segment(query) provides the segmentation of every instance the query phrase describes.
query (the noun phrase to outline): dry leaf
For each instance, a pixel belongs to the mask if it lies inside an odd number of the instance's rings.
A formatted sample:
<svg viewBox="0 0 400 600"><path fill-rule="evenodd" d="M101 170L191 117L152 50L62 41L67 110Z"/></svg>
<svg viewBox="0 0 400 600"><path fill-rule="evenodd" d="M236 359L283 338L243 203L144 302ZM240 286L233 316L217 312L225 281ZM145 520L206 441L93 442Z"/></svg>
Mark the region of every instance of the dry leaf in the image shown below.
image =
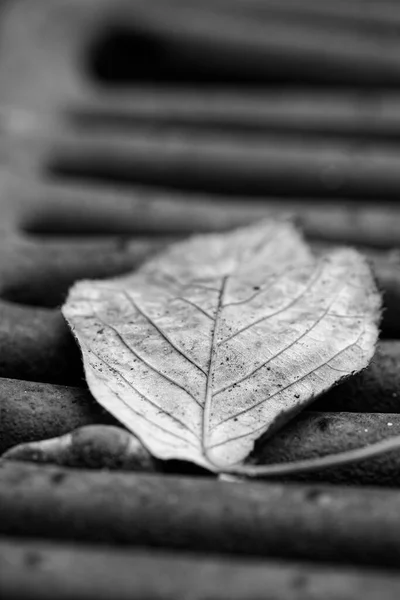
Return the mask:
<svg viewBox="0 0 400 600"><path fill-rule="evenodd" d="M317 396L346 376L365 367L373 354L378 333L380 301L369 267L363 257L352 249L340 249L316 260L291 223L269 221L228 233L198 236L172 246L161 255L147 262L139 271L107 281L82 281L73 287L63 311L82 348L87 382L96 399L140 438L152 453L159 458L189 460L215 471L223 471L243 462L252 449L256 439L283 424Z"/></svg>
<svg viewBox="0 0 400 600"><path fill-rule="evenodd" d="M14 446L1 455L1 460L7 460L33 462L44 464L55 464L72 468L144 471L156 471L156 462L136 437L124 429L108 425L87 425L76 429L66 434L48 439L23 443Z"/></svg>

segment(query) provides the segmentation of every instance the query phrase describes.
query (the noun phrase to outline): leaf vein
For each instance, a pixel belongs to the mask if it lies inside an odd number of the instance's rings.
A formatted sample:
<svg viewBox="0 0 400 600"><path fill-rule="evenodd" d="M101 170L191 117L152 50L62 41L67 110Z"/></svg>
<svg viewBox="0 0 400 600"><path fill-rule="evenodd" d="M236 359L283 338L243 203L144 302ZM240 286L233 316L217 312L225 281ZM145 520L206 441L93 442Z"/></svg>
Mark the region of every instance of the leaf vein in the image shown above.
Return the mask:
<svg viewBox="0 0 400 600"><path fill-rule="evenodd" d="M258 290L246 298L242 300L229 302L224 304L223 308L231 306L236 306L246 304L252 300L259 295L268 291L275 285L281 281L287 274L295 270L294 266L289 268L285 268L283 271L273 272L270 276L274 277L273 281L268 284L270 285L260 285Z"/></svg>
<svg viewBox="0 0 400 600"><path fill-rule="evenodd" d="M176 345L171 339L153 320L144 310L137 305L137 304L125 290L122 290L125 296L131 304L141 316L146 319L151 326L158 332L160 336L164 338L172 347L178 353L206 376L207 376L206 371Z"/></svg>
<svg viewBox="0 0 400 600"><path fill-rule="evenodd" d="M287 310L299 301L311 288L316 282L319 278L321 274L321 269L318 269L315 276L310 278L310 280L300 293L288 303L284 306L274 312L259 318L251 323L234 332L233 334L221 341L220 341L218 345L222 345L234 338L245 331L251 328L260 323L270 319Z"/></svg>
<svg viewBox="0 0 400 600"><path fill-rule="evenodd" d="M291 387L325 366L330 362L346 351L350 348L358 345L358 343L364 333L364 328L363 330L355 342L352 343L343 348L327 361L315 368L308 372L304 375L280 389L273 394L267 398L264 398L260 401L250 407L245 409L226 418L215 425L214 428L252 410L265 402L270 400Z"/></svg>
<svg viewBox="0 0 400 600"><path fill-rule="evenodd" d="M236 381L232 384L227 385L214 392L214 396L215 396L225 391L235 385L239 384L253 376L254 374L281 355L289 350L301 340L305 337L325 318L333 304L335 303L343 289L344 286L342 286L338 294L336 294L334 298L323 313L320 316L310 327L288 345L281 350L273 356L244 376L240 379Z"/></svg>
<svg viewBox="0 0 400 600"><path fill-rule="evenodd" d="M132 346L127 343L119 331L115 327L108 323L104 322L96 313L96 317L103 326L111 329L115 334L124 346L135 356L149 368L157 374L177 387L188 394L196 403L198 405L202 407L201 402L188 390L181 384L169 377L158 369L153 365L143 358Z"/></svg>
<svg viewBox="0 0 400 600"><path fill-rule="evenodd" d="M228 277L223 277L220 292L219 294L214 327L213 329L210 350L210 356L205 398L203 416L202 443L203 452L206 459L207 455L206 440L208 431L211 407L213 395L212 391L214 364L215 359L218 349L215 344L215 340L217 333L220 311L221 313L224 293L227 283Z"/></svg>
<svg viewBox="0 0 400 600"><path fill-rule="evenodd" d="M199 306L194 302L184 297L180 296L174 298L170 301L181 301L186 303L192 306L200 312L211 320L214 321L214 317L211 315L201 307Z"/></svg>
<svg viewBox="0 0 400 600"><path fill-rule="evenodd" d="M138 395L155 408L163 412L174 421L188 431L198 440L198 435L185 424L168 411L159 406L141 392L121 373L116 369L110 365L106 359L102 357L92 349L89 350L96 358L102 362L112 371L124 380L127 385L135 391ZM144 420L170 434L196 447L197 446L185 438L151 420L140 412L134 410L130 404L117 392L110 387L107 381L105 381L107 387L117 395L128 408L137 415L141 416Z"/></svg>

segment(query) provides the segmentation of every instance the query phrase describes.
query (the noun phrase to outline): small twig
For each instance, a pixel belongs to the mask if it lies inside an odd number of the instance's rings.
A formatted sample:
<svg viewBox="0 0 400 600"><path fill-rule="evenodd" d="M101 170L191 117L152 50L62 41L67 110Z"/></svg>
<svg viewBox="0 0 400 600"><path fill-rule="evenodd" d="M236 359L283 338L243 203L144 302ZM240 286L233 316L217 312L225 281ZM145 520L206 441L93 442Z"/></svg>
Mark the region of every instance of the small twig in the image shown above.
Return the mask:
<svg viewBox="0 0 400 600"><path fill-rule="evenodd" d="M368 446L322 457L290 462L282 464L246 466L246 465L224 470L224 473L229 474L255 478L260 477L271 477L288 475L316 471L323 469L336 467L373 458L388 452L400 449L400 435L392 438L377 442Z"/></svg>

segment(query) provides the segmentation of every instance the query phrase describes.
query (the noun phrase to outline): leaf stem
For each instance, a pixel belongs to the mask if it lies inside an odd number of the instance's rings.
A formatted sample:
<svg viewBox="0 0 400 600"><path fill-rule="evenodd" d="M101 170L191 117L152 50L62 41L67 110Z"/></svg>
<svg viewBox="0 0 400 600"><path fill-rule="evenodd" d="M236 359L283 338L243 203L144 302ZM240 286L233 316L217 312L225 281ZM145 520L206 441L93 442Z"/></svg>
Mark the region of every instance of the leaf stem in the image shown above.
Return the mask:
<svg viewBox="0 0 400 600"><path fill-rule="evenodd" d="M315 458L289 462L281 464L261 465L243 465L223 470L225 474L255 478L260 477L276 477L293 474L310 472L339 466L357 462L376 457L388 452L400 449L400 436L395 436L367 446L335 454Z"/></svg>

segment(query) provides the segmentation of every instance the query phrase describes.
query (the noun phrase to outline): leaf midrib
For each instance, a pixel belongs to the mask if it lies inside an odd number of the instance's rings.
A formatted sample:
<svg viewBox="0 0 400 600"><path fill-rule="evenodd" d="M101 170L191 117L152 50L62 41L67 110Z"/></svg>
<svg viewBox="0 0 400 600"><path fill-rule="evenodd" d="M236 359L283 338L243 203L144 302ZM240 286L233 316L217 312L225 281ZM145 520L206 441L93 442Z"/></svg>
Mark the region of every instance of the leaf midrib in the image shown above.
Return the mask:
<svg viewBox="0 0 400 600"><path fill-rule="evenodd" d="M208 435L208 428L210 420L210 415L213 392L213 383L212 379L215 360L218 349L215 340L219 323L219 319L223 306L223 298L228 276L224 276L222 280L215 316L215 320L211 338L210 351L210 357L206 385L206 389L204 405L202 427L202 433L201 440L203 456L207 462L216 467L212 460L209 458L206 444L206 440Z"/></svg>

